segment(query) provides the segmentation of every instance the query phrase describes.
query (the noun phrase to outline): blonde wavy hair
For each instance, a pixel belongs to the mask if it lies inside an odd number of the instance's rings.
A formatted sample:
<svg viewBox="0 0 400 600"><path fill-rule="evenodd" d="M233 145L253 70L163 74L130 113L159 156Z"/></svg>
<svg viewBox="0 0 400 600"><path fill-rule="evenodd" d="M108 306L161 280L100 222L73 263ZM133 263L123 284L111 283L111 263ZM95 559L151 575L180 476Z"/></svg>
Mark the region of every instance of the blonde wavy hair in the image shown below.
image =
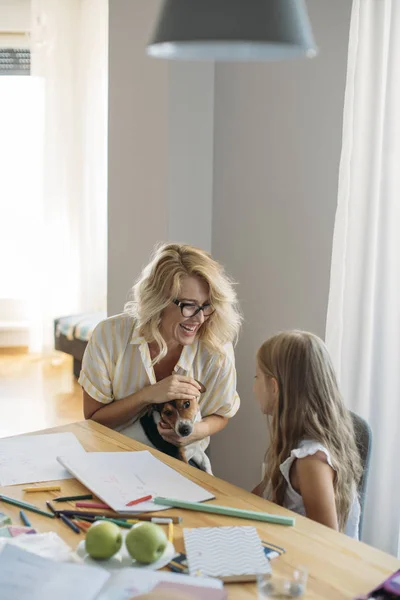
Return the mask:
<svg viewBox="0 0 400 600"><path fill-rule="evenodd" d="M199 337L209 349L223 355L223 345L229 342L236 343L242 319L233 282L225 272L224 268L205 251L188 245L170 243L156 246L150 262L143 270L131 291L132 299L125 304L125 312L136 319L140 334L149 342L155 341L159 348L159 353L152 362L157 364L167 353L168 348L160 332L160 326L163 310L175 299L179 297L182 280L189 276L197 276L209 285L209 301L216 311L204 323L200 330Z"/></svg>
<svg viewBox="0 0 400 600"><path fill-rule="evenodd" d="M343 531L347 521L355 490L358 486L362 473L361 461L355 442L355 436L351 416L344 404L338 385L332 362L326 347L322 340L311 333L300 331L289 331L280 333L268 339L260 348L257 354L257 361L260 369L265 376L275 378L278 384L278 406L272 417L270 445L265 456L265 466L264 488L271 482L273 499L278 505L283 505L287 484L280 470L280 464L290 456L291 451L304 439L312 440L320 443L328 449L335 470L334 485L335 498L339 529Z"/></svg>

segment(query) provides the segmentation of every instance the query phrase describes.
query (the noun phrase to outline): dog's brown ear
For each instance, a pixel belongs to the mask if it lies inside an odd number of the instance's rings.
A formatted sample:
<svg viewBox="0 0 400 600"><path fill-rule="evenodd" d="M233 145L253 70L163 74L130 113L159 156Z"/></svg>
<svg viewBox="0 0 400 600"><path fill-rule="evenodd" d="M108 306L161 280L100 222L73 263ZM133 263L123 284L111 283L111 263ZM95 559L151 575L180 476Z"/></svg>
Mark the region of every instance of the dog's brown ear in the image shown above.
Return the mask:
<svg viewBox="0 0 400 600"><path fill-rule="evenodd" d="M206 388L205 387L200 381L196 380L195 381L199 384L200 388L200 393L202 394L206 392Z"/></svg>

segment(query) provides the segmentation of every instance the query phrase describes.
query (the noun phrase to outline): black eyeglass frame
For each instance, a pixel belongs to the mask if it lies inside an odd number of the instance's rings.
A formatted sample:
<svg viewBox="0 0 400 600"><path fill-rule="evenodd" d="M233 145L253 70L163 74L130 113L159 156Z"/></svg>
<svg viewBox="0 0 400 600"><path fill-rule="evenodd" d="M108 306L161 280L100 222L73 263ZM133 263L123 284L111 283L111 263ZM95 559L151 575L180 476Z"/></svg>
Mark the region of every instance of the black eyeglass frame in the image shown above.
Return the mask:
<svg viewBox="0 0 400 600"><path fill-rule="evenodd" d="M209 303L200 306L194 303L187 302L181 301L178 299L173 299L173 303L180 308L181 314L186 318L190 318L195 316L201 311L203 311L204 318L207 319L214 314L215 310ZM186 307L197 307L194 313L190 315L183 315L183 311ZM210 314L204 314L204 310L211 307L212 311Z"/></svg>

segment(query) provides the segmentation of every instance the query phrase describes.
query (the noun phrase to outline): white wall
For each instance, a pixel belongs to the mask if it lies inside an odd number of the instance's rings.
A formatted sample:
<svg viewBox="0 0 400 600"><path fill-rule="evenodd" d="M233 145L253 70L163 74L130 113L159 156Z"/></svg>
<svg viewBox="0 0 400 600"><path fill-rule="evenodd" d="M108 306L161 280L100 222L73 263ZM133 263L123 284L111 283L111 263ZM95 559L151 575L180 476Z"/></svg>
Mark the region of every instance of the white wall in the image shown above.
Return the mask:
<svg viewBox="0 0 400 600"><path fill-rule="evenodd" d="M155 240L165 238L167 231L166 207L168 106L168 68L165 62L152 60L145 56L144 48L160 4L159 0L109 0L109 136L108 153L109 157L108 174L108 310L110 314L121 312L128 290L142 265L147 259Z"/></svg>
<svg viewBox="0 0 400 600"><path fill-rule="evenodd" d="M341 141L342 119L351 0L309 0L308 4L320 55L314 60L272 64L246 65L225 64L216 66L215 89L215 138L213 240L213 255L222 261L240 284L238 289L245 315L243 333L236 352L239 387L242 403L239 413L224 431L213 439L211 451L214 473L247 488L259 481L261 460L265 450L267 424L260 416L252 394L255 352L262 341L278 330L288 328L304 328L324 336Z"/></svg>
<svg viewBox="0 0 400 600"><path fill-rule="evenodd" d="M251 392L256 348L267 336L282 328L305 328L324 336L327 303L331 248L336 199L351 0L308 0L308 5L321 55L316 60L271 64L217 64L175 64L147 58L144 49L160 5L160 0L110 0L109 59L109 154L108 313L120 312L128 290L156 241L167 240L192 242L211 250L237 279L246 321L236 355L242 408L226 430L213 438L211 451L215 473L246 487L256 484L266 443L266 423L260 417Z"/></svg>
<svg viewBox="0 0 400 600"><path fill-rule="evenodd" d="M31 0L0 0L0 32L12 32L29 31L30 27L30 12Z"/></svg>
<svg viewBox="0 0 400 600"><path fill-rule="evenodd" d="M29 44L29 38L22 32L27 32L30 30L31 10L31 0L0 0L0 47L27 47Z"/></svg>
<svg viewBox="0 0 400 600"><path fill-rule="evenodd" d="M128 291L143 265L148 261L151 250L156 242L164 241L190 242L211 251L213 140L214 66L209 64L176 64L149 58L145 55L145 48L161 4L161 0L109 0L109 102L108 231L108 314L114 314L121 311Z"/></svg>

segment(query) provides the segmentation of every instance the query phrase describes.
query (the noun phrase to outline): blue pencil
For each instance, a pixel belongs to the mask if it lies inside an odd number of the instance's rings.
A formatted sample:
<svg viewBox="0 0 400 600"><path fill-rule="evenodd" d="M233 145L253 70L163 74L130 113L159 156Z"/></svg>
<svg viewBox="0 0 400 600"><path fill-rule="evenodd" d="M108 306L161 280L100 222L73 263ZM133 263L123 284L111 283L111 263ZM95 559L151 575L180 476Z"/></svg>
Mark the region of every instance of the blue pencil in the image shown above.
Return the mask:
<svg viewBox="0 0 400 600"><path fill-rule="evenodd" d="M81 533L81 530L69 519L65 515L61 514L59 516L62 521L71 529L76 533L79 534Z"/></svg>
<svg viewBox="0 0 400 600"><path fill-rule="evenodd" d="M31 527L31 524L28 518L22 509L21 511L20 509L20 517L24 525L28 527Z"/></svg>

